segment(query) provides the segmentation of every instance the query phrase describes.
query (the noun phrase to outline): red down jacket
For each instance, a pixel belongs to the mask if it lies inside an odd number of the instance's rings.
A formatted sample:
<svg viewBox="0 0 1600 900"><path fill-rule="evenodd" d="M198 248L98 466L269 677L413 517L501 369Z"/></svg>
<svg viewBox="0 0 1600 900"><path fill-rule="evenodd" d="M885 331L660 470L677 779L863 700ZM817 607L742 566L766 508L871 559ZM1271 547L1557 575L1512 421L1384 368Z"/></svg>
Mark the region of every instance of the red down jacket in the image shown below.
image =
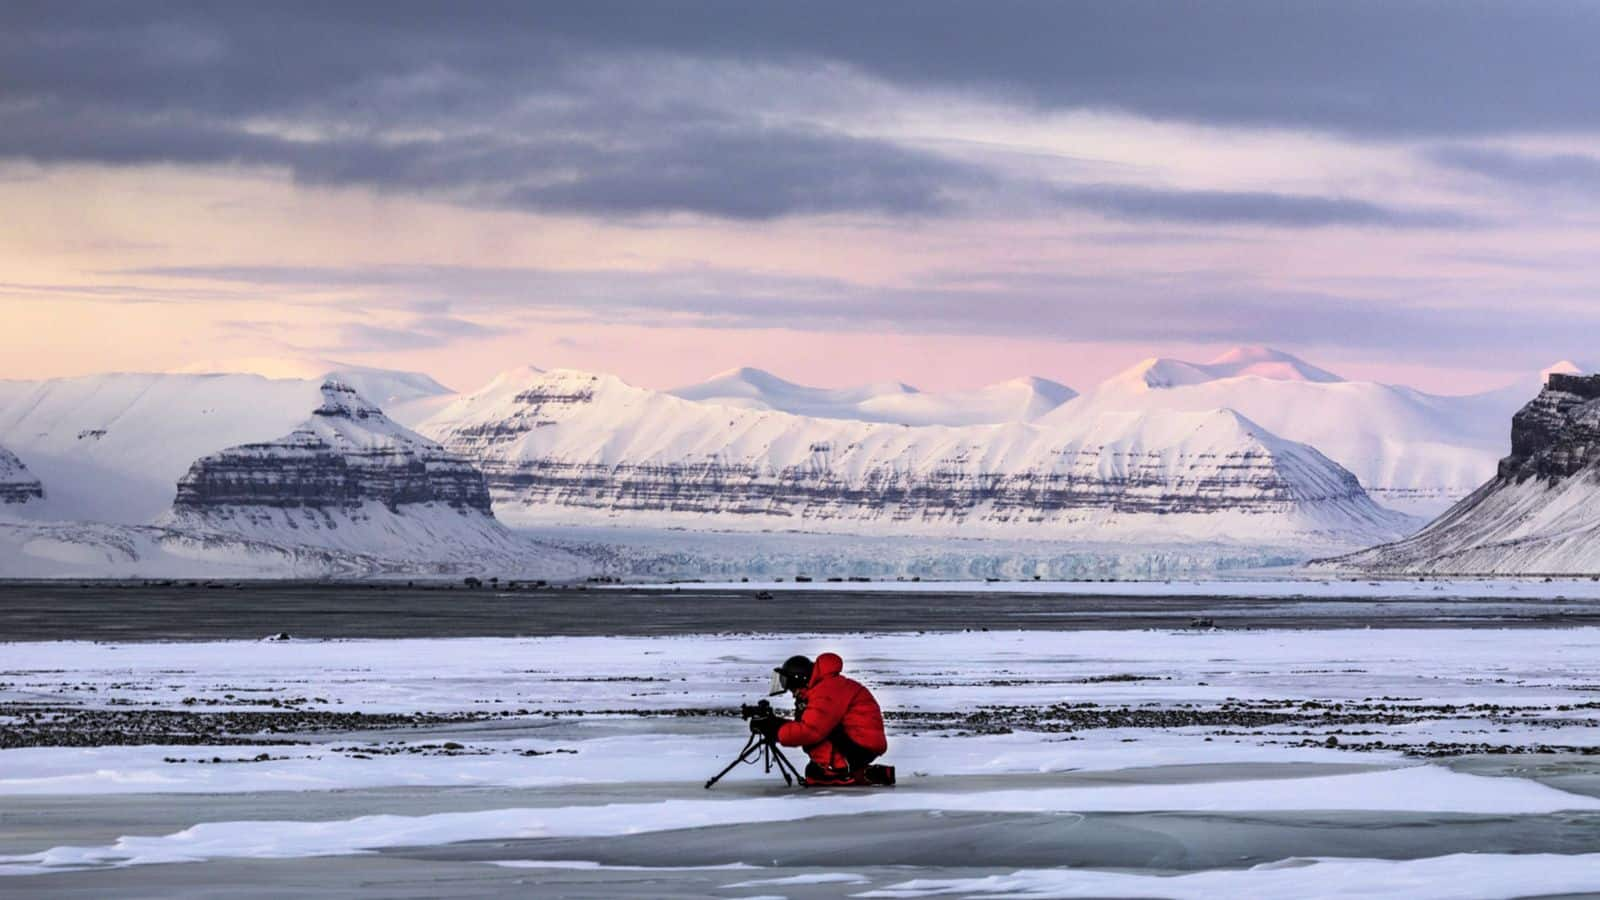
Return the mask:
<svg viewBox="0 0 1600 900"><path fill-rule="evenodd" d="M887 741L880 707L868 689L859 683L840 674L843 667L842 658L835 653L823 653L816 659L809 685L804 691L805 708L798 720L782 725L776 738L781 745L804 747L813 760L822 766L841 767L842 759L836 757L827 739L841 724L848 739L872 752L881 754L887 750Z"/></svg>

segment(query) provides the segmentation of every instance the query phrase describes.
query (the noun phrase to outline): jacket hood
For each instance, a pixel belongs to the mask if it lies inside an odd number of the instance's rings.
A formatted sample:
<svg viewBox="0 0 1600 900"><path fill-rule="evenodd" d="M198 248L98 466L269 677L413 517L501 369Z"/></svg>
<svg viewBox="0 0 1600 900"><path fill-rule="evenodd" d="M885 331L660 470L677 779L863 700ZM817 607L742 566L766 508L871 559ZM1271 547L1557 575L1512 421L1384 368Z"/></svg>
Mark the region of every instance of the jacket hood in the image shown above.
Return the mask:
<svg viewBox="0 0 1600 900"><path fill-rule="evenodd" d="M812 687L824 679L838 675L842 672L843 662L840 656L831 652L819 654L815 661L810 682Z"/></svg>

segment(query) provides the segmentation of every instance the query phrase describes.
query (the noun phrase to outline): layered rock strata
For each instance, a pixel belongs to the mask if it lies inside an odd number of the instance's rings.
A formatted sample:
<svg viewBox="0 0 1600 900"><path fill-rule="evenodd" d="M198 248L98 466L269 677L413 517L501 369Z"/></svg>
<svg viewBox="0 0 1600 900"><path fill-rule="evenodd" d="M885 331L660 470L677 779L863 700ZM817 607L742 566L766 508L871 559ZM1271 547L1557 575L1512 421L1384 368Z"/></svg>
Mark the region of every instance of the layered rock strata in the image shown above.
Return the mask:
<svg viewBox="0 0 1600 900"><path fill-rule="evenodd" d="M0 447L0 507L9 506L16 506L43 499L44 491L41 482L31 474L19 458L4 447Z"/></svg>
<svg viewBox="0 0 1600 900"><path fill-rule="evenodd" d="M515 525L575 522L951 535L1000 534L1048 539L1070 537L1115 539L1141 533L1168 540L1289 539L1319 534L1346 541L1400 533L1409 521L1374 504L1351 474L1309 447L1280 439L1227 409L1161 415L1109 414L1055 429L1024 424L913 427L806 417L697 403L631 386L607 375L530 370L505 374L480 393L463 397L418 428L486 471L499 517Z"/></svg>

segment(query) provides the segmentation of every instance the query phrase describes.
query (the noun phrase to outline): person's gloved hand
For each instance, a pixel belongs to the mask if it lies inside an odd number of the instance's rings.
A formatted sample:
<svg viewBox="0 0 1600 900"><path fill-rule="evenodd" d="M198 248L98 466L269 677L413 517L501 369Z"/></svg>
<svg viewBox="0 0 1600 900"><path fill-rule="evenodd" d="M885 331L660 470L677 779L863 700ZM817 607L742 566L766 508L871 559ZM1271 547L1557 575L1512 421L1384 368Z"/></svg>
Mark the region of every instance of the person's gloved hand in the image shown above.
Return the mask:
<svg viewBox="0 0 1600 900"><path fill-rule="evenodd" d="M778 733L782 726L790 720L777 716L770 716L752 722L752 728L768 740L776 741Z"/></svg>

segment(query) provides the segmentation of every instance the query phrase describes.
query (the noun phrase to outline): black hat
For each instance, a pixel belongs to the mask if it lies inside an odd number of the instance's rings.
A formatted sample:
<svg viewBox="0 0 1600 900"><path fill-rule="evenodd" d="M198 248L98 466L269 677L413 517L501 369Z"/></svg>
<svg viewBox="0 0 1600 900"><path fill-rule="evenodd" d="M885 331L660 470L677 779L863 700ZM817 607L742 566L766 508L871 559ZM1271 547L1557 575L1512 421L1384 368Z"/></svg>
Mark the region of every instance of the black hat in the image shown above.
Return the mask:
<svg viewBox="0 0 1600 900"><path fill-rule="evenodd" d="M804 655L797 655L789 658L779 667L774 669L773 689L772 693L776 694L786 690L791 691L809 686L813 667L813 661Z"/></svg>

